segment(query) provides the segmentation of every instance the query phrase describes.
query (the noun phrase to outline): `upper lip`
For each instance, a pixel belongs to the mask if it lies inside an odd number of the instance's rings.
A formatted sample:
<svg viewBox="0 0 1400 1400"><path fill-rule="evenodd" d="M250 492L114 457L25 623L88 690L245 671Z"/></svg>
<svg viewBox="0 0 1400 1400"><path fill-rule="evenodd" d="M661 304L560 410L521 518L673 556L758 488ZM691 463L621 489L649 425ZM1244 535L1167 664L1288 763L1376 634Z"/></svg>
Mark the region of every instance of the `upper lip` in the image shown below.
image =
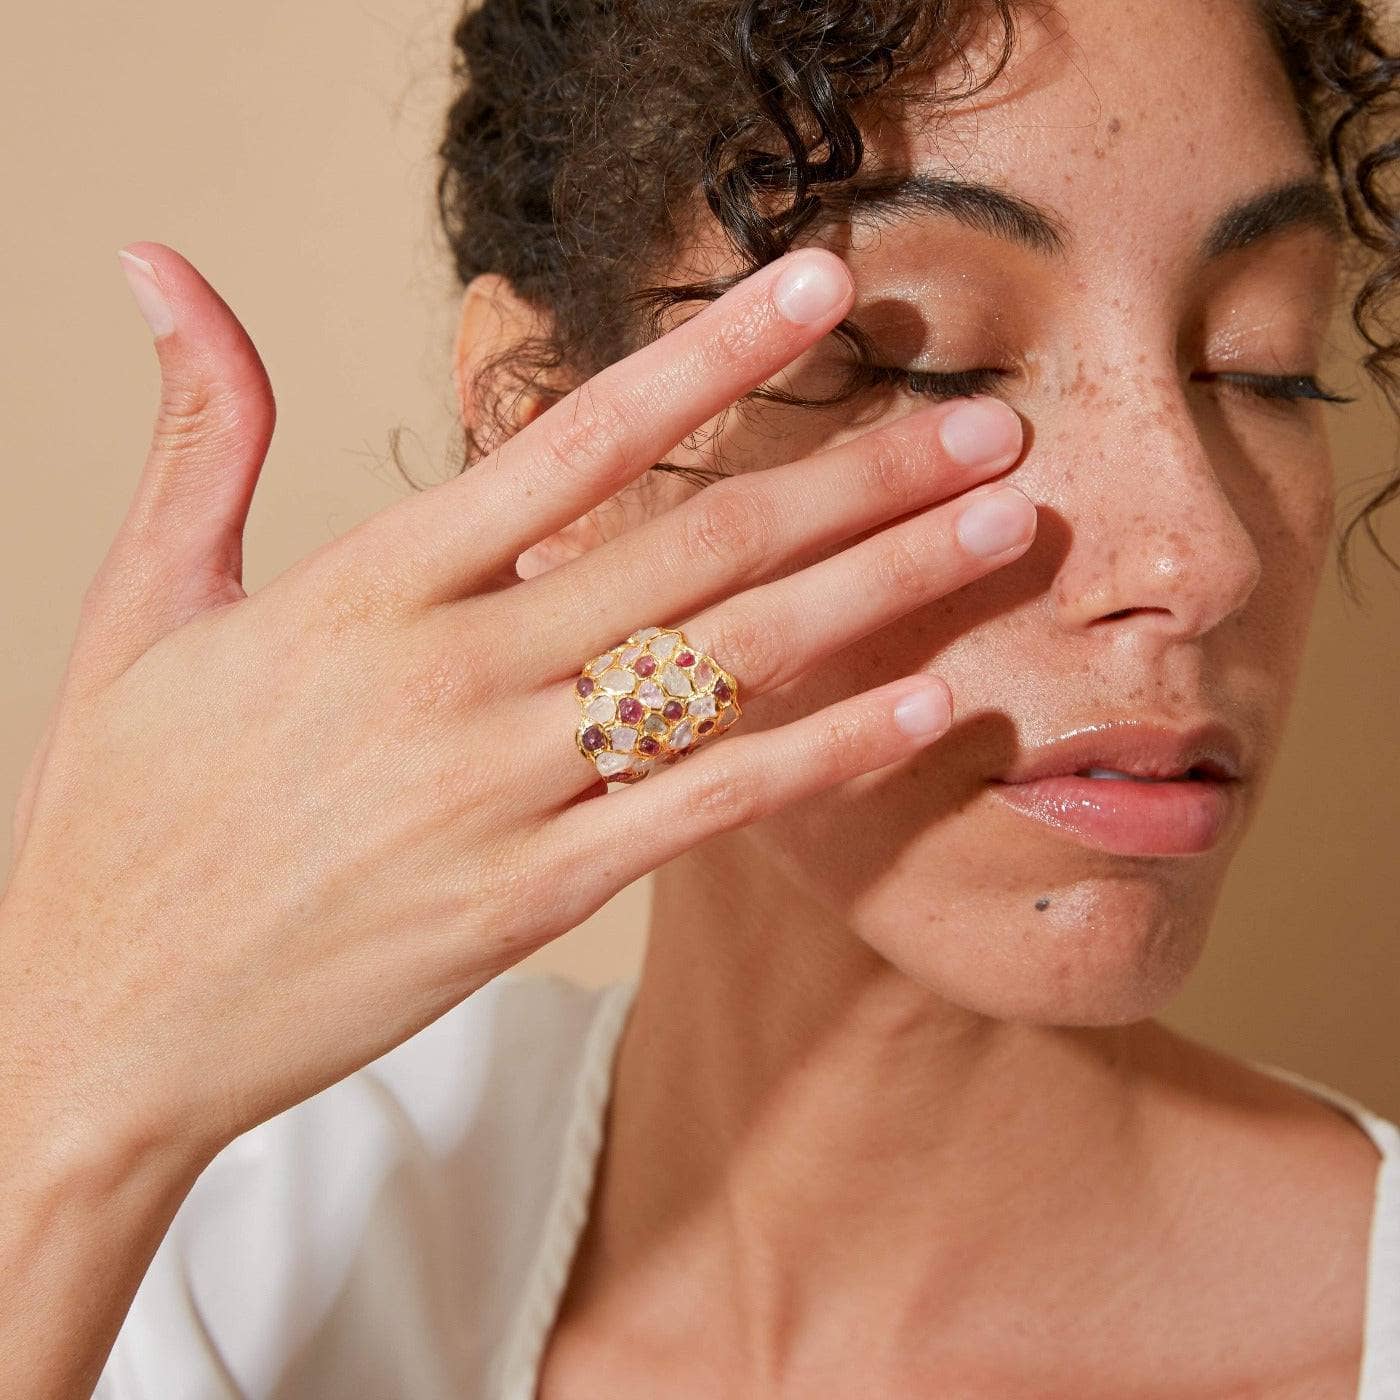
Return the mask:
<svg viewBox="0 0 1400 1400"><path fill-rule="evenodd" d="M1145 778L1170 778L1196 767L1207 777L1222 781L1239 780L1243 770L1242 745L1235 731L1222 723L1210 722L1183 729L1135 720L1118 720L1089 725L1034 748L996 781L1018 783L1046 777L1073 775L1088 767L1106 768Z"/></svg>

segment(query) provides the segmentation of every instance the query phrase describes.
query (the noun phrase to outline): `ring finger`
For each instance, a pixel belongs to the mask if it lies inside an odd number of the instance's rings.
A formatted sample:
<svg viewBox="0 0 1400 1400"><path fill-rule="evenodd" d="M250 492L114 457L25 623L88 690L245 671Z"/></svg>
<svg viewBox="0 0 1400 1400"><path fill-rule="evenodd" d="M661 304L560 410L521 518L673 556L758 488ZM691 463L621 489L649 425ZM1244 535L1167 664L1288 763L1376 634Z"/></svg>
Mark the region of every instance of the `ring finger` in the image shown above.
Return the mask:
<svg viewBox="0 0 1400 1400"><path fill-rule="evenodd" d="M986 483L949 502L927 510L783 578L748 589L679 624L692 648L706 653L738 680L740 703L787 683L825 656L1019 557L1031 543L1036 527L1036 507L1019 489L1003 483ZM540 768L531 776L538 792L556 791L560 802L569 802L598 778L574 743L580 707L571 681L553 686L540 699L534 732L560 736L538 749Z"/></svg>

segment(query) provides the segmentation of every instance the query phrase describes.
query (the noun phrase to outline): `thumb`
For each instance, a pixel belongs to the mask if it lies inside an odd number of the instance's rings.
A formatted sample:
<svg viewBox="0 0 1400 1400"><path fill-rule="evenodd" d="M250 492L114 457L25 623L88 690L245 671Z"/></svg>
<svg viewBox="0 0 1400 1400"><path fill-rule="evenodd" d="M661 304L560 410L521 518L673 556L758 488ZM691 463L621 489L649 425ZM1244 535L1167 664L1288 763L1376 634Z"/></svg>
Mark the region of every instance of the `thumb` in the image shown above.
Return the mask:
<svg viewBox="0 0 1400 1400"><path fill-rule="evenodd" d="M89 678L119 675L161 637L208 608L242 598L243 535L251 499L275 426L275 403L267 372L248 334L223 299L182 255L161 243L137 241L117 254L138 306L153 333L160 374L159 401L149 451L130 507L85 599L75 659Z"/></svg>

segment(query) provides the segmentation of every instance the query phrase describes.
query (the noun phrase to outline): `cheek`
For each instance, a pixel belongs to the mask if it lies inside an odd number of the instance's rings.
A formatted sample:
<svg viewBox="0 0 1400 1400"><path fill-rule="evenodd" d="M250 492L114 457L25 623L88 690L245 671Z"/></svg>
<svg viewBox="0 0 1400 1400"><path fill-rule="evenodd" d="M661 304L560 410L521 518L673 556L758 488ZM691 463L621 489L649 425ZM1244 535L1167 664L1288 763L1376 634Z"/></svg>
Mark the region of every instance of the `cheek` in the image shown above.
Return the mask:
<svg viewBox="0 0 1400 1400"><path fill-rule="evenodd" d="M1255 476L1254 504L1244 522L1256 540L1264 566L1258 601L1267 605L1278 629L1288 632L1297 650L1301 652L1321 573L1328 557L1336 518L1333 468L1325 445L1315 440L1269 454Z"/></svg>

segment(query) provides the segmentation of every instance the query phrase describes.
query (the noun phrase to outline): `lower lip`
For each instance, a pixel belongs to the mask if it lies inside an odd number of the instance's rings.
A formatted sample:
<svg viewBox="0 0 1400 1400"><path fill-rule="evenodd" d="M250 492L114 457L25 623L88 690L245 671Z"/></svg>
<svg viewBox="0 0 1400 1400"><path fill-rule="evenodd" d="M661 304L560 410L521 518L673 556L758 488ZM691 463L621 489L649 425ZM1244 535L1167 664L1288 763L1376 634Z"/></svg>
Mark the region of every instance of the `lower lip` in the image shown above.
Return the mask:
<svg viewBox="0 0 1400 1400"><path fill-rule="evenodd" d="M1192 855L1210 850L1223 833L1231 813L1237 784L1231 781L1204 781L1194 780L1146 782L1123 779L1099 779L1070 775L1018 783L992 782L992 791L1009 806L1085 844L1120 855Z"/></svg>

